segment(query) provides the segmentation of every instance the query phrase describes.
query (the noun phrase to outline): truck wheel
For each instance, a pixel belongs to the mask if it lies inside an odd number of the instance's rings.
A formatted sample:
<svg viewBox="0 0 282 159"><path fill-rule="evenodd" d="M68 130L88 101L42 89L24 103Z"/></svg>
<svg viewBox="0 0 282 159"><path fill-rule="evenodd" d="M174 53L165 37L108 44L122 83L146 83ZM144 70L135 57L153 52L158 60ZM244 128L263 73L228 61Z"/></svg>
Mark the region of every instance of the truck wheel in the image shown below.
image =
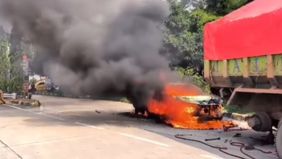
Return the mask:
<svg viewBox="0 0 282 159"><path fill-rule="evenodd" d="M264 132L269 131L272 129L272 121L270 117L267 113L263 112L257 112L256 114L248 119L248 124L252 129L256 131L260 131Z"/></svg>
<svg viewBox="0 0 282 159"><path fill-rule="evenodd" d="M276 147L278 155L281 159L282 159L282 120L280 120L279 126L280 126L277 133L276 140Z"/></svg>

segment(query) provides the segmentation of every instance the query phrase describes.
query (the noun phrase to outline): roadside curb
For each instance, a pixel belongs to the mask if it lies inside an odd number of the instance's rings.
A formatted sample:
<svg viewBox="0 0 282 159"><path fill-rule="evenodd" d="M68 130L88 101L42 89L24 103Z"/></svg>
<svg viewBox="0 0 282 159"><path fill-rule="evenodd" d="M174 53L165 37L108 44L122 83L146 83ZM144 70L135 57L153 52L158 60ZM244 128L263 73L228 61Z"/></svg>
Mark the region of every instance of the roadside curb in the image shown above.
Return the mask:
<svg viewBox="0 0 282 159"><path fill-rule="evenodd" d="M15 100L7 101L6 104L10 104L16 106L31 107L40 107L41 105L40 101L36 100L30 100L22 99L18 99L20 100Z"/></svg>

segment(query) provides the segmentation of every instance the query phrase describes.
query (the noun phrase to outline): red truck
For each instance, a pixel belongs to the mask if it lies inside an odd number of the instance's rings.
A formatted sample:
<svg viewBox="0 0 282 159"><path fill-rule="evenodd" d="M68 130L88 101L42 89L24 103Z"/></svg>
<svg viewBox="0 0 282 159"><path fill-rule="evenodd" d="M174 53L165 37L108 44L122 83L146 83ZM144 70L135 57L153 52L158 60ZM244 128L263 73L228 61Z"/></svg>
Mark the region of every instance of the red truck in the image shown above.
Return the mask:
<svg viewBox="0 0 282 159"><path fill-rule="evenodd" d="M228 105L236 105L256 113L253 117L249 118L248 123L255 131L268 131L272 133L272 128L275 127L278 129L275 141L276 147L280 158L282 158L282 67L282 0L256 0L216 21L206 24L204 31L204 58L205 62L204 73L205 79L211 84L212 92L217 94L226 99Z"/></svg>

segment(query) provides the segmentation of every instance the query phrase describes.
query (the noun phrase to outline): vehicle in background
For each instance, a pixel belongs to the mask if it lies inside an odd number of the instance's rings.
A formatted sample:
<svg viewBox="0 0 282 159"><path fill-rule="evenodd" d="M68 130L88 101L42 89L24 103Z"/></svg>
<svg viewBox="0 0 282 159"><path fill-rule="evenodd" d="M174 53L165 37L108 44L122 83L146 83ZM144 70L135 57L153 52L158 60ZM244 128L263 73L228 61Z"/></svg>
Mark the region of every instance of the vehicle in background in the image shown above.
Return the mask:
<svg viewBox="0 0 282 159"><path fill-rule="evenodd" d="M50 79L41 79L43 80L36 81L35 84L35 88L37 93L50 93L59 92L60 90L60 88L56 85L53 83L52 82Z"/></svg>
<svg viewBox="0 0 282 159"><path fill-rule="evenodd" d="M35 87L37 92L42 92L47 91L47 86L45 81L43 80L39 80L41 81L37 81L35 84Z"/></svg>
<svg viewBox="0 0 282 159"><path fill-rule="evenodd" d="M211 85L213 93L217 94L226 99L228 105L236 105L256 113L254 116L248 119L249 124L255 131L269 131L272 138L272 126L276 127L278 130L276 138L276 147L280 158L282 158L282 67L282 47L281 43L282 31L282 4L280 0L256 0L216 21L209 23L205 26L204 37L205 62L204 71L205 78Z"/></svg>

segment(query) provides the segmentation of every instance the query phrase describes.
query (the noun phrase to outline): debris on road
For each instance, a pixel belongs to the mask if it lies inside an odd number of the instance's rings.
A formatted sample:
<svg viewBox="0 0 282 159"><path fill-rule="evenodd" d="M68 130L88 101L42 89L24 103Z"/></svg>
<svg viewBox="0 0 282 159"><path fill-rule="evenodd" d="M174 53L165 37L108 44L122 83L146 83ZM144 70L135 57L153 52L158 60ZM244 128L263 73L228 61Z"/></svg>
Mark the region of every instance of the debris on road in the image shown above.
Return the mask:
<svg viewBox="0 0 282 159"><path fill-rule="evenodd" d="M215 138L204 139L206 140L204 141L210 141L221 140L221 138L219 137Z"/></svg>
<svg viewBox="0 0 282 159"><path fill-rule="evenodd" d="M219 146L211 145L212 144L207 144L206 141L210 141L219 140L222 138L216 138L209 140L211 139L206 139L202 141L201 139L195 139L195 137L191 138L191 137L188 138L186 134L178 134L174 136L174 137L178 139L183 140L199 143L207 146L211 148L216 149L221 152L229 156L240 159L254 159L256 158L248 153L252 151L257 151L267 155L272 154L275 152L263 150L254 146L255 145L245 144L246 143L235 141L237 142L230 140L228 143L228 140L225 140L223 144ZM239 148L241 154L230 153L232 152L231 147L235 147Z"/></svg>
<svg viewBox="0 0 282 159"><path fill-rule="evenodd" d="M98 114L101 114L101 111L96 110L95 112Z"/></svg>
<svg viewBox="0 0 282 159"><path fill-rule="evenodd" d="M241 133L237 133L232 137L241 137L243 135Z"/></svg>

